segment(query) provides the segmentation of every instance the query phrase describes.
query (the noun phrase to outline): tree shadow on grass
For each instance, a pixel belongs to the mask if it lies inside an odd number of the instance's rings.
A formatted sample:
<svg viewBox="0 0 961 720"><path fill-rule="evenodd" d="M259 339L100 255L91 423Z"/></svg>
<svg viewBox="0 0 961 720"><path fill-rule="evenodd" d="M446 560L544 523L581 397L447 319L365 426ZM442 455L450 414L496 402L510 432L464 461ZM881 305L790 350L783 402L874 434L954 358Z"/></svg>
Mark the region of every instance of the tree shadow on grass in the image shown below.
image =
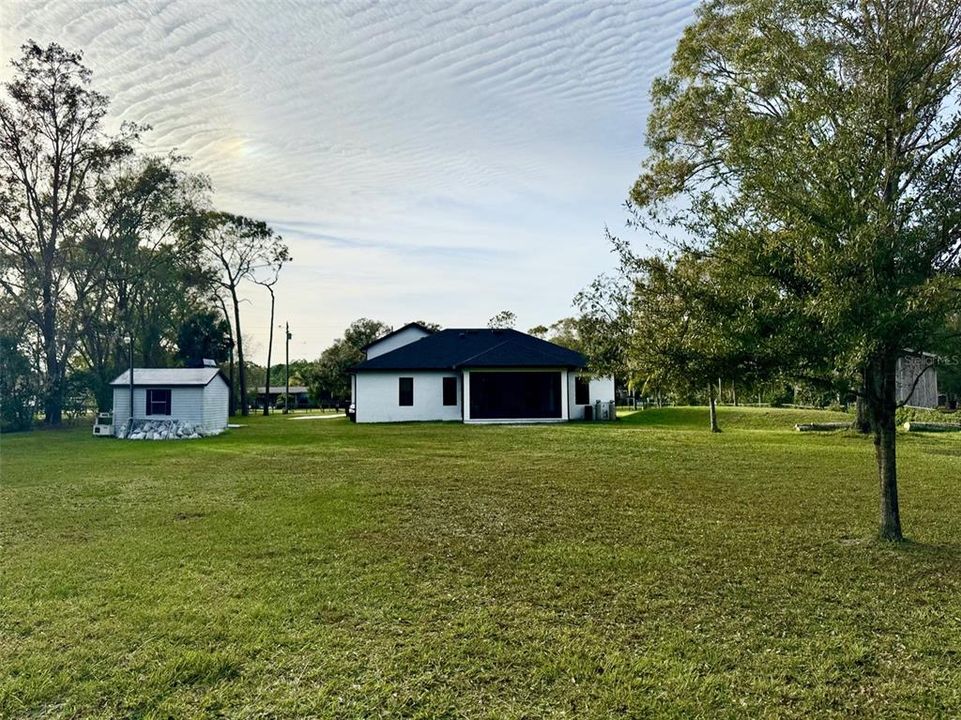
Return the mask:
<svg viewBox="0 0 961 720"><path fill-rule="evenodd" d="M899 542L884 540L874 535L861 537L845 537L838 540L841 545L859 547L865 550L879 551L898 557L929 561L948 561L961 562L961 543L926 543L907 538Z"/></svg>

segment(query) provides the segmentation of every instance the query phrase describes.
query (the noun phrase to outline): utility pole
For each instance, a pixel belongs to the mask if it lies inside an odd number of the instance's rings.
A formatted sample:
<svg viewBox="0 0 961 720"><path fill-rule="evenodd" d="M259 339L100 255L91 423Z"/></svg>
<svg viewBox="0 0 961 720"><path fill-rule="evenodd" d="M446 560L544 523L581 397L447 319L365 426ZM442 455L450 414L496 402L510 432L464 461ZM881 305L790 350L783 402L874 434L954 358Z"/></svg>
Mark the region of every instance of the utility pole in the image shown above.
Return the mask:
<svg viewBox="0 0 961 720"><path fill-rule="evenodd" d="M129 437L133 430L134 408L134 346L132 334L128 336L129 352L129 415L127 435Z"/></svg>
<svg viewBox="0 0 961 720"><path fill-rule="evenodd" d="M288 414L289 410L289 343L292 336L289 330L289 322L285 322L286 347L285 352L285 397L284 414Z"/></svg>
<svg viewBox="0 0 961 720"><path fill-rule="evenodd" d="M270 412L270 386L272 353L272 347L274 332L274 327L273 323L274 319L275 297L272 284L266 284L265 286L269 291L271 299L270 324L266 372L264 400L263 410L262 414L267 417Z"/></svg>

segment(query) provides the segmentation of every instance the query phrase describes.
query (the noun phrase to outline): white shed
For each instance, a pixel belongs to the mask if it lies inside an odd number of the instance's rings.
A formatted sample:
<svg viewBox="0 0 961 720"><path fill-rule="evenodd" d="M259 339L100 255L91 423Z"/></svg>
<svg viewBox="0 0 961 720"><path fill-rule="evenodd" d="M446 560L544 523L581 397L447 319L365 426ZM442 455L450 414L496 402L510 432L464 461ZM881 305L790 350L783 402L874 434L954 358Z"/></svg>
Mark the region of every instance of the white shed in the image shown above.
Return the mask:
<svg viewBox="0 0 961 720"><path fill-rule="evenodd" d="M228 383L216 367L196 368L133 368L133 402L134 420L174 420L202 426L207 433L218 433L227 427L229 396ZM119 428L130 418L130 382L128 369L111 383L113 390L113 420L115 428Z"/></svg>

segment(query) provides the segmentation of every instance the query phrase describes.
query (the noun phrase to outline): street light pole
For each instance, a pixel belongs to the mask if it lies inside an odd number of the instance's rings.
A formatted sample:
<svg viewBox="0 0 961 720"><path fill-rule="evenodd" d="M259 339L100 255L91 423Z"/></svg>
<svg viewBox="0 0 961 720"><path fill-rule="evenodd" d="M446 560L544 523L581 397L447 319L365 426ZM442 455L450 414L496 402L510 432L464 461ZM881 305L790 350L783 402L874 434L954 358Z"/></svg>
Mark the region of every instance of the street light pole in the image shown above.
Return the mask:
<svg viewBox="0 0 961 720"><path fill-rule="evenodd" d="M288 414L289 410L289 343L291 338L291 334L289 330L289 322L285 322L286 345L285 354L285 399L284 414Z"/></svg>
<svg viewBox="0 0 961 720"><path fill-rule="evenodd" d="M133 429L134 409L134 354L133 337L128 335L129 353L129 414L127 436L131 434Z"/></svg>

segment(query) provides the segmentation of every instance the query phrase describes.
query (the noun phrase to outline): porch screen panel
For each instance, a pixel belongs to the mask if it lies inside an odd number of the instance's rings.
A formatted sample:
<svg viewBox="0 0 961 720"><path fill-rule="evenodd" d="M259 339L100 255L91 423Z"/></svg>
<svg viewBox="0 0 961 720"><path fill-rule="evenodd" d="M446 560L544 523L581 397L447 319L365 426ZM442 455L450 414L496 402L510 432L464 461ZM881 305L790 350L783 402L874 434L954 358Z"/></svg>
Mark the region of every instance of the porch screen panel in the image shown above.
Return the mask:
<svg viewBox="0 0 961 720"><path fill-rule="evenodd" d="M473 372L470 377L470 415L472 419L545 419L562 417L561 396L561 372Z"/></svg>

